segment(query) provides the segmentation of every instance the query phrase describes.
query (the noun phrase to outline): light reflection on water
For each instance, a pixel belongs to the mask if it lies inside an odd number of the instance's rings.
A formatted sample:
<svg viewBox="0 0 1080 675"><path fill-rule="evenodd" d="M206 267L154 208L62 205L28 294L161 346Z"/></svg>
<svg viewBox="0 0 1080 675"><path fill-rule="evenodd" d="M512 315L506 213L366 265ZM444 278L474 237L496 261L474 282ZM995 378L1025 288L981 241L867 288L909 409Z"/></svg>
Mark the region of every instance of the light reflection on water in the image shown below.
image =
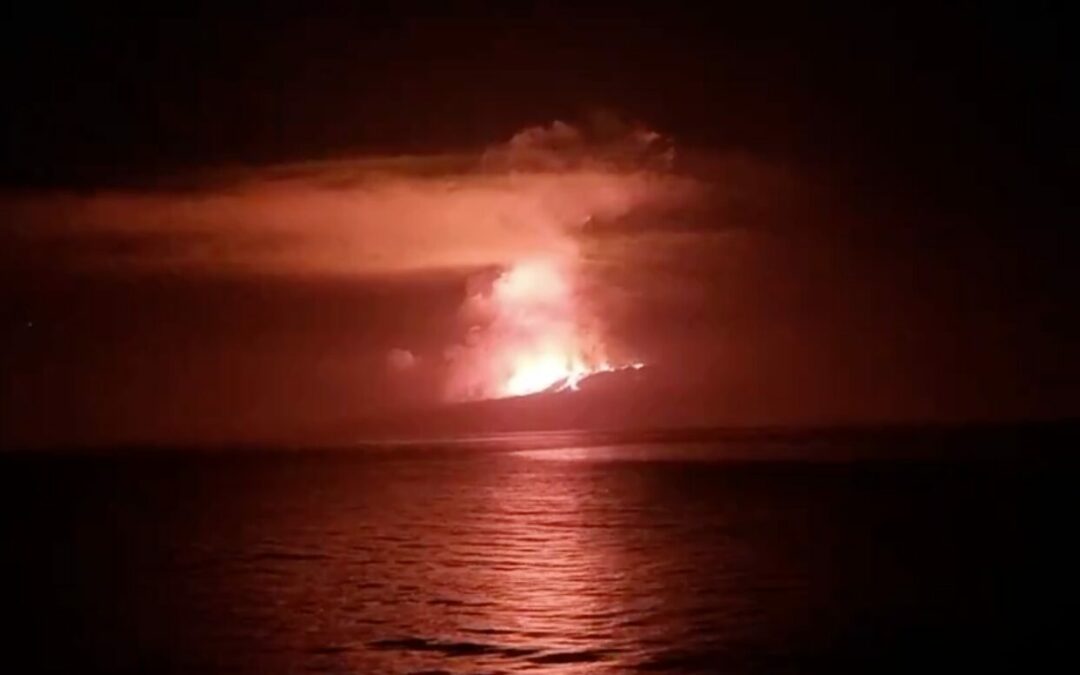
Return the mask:
<svg viewBox="0 0 1080 675"><path fill-rule="evenodd" d="M415 459L393 456L351 464L329 473L318 463L296 467L290 476L270 474L271 489L259 506L239 499L231 522L216 521L213 531L199 533L202 545L177 552L212 551L213 560L189 560L191 567L211 576L192 579L194 589L215 589L200 611L213 616L236 612L234 642L221 634L204 636L209 643L218 640L220 658L252 650L243 641L274 645L278 653L267 662L259 652L260 667L343 667L363 672L413 670L619 672L665 650L656 648L716 638L748 618L751 608L731 590L747 558L740 542L723 532L724 508L697 512L693 502L679 504L664 495L671 487L625 465L544 460L577 458L579 450L541 454L495 452Z"/></svg>
<svg viewBox="0 0 1080 675"><path fill-rule="evenodd" d="M992 634L995 615L977 602L1011 580L986 571L986 560L1001 561L1012 521L1000 509L998 477L975 468L944 471L921 464L730 462L741 450L714 444L616 446L432 451L421 448L371 453L179 458L159 462L105 461L69 482L71 510L54 527L52 547L79 565L49 573L47 588L77 589L87 613L49 618L54 626L66 620L86 638L85 660L109 672L555 672L559 673L682 672L874 671L921 659L904 640L939 632L962 644L956 628ZM941 615L956 621L935 627Z"/></svg>

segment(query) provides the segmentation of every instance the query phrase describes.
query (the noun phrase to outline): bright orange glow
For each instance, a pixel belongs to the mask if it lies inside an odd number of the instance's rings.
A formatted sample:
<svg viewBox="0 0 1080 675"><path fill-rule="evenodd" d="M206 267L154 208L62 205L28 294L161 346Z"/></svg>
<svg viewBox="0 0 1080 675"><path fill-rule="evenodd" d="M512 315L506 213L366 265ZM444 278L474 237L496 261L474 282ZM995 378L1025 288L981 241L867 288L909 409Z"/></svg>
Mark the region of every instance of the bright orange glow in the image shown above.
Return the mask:
<svg viewBox="0 0 1080 675"><path fill-rule="evenodd" d="M505 396L518 396L550 390L559 391L567 389L576 390L580 381L590 375L615 370L606 363L591 367L558 354L535 356L525 355L515 364L511 375L502 388Z"/></svg>
<svg viewBox="0 0 1080 675"><path fill-rule="evenodd" d="M472 335L469 344L457 354L458 388L453 394L458 398L495 398L526 395L549 391L576 390L582 380L594 374L641 366L637 363L616 366L611 363L596 323L583 306L575 292L573 268L553 259L541 258L517 263L494 280L489 292L474 294L466 304L466 310L482 323Z"/></svg>
<svg viewBox="0 0 1080 675"><path fill-rule="evenodd" d="M537 392L567 384L576 373L575 364L569 363L558 355L552 354L533 359L527 357L522 359L520 363L516 364L510 377L503 387L505 394L512 396L522 395Z"/></svg>

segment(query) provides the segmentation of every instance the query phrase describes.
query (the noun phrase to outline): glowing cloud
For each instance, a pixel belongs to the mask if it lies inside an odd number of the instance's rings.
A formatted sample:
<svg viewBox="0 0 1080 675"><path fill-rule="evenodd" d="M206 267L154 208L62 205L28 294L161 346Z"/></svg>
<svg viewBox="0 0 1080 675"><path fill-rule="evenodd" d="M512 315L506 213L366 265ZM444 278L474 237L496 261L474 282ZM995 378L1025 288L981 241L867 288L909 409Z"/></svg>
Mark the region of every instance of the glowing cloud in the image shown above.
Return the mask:
<svg viewBox="0 0 1080 675"><path fill-rule="evenodd" d="M462 309L463 316L470 324L466 342L447 351L451 372L447 393L452 400L522 395L575 387L582 378L592 373L611 369L599 324L576 293L573 260L561 261L549 258L534 258L514 264L483 288L470 295Z"/></svg>
<svg viewBox="0 0 1080 675"><path fill-rule="evenodd" d="M9 217L0 227L11 260L23 267L56 267L90 273L352 277L421 274L436 270L474 277L460 314L465 336L446 335L446 354L426 354L408 341L386 353L388 371L399 374L446 367L446 395L453 400L521 395L552 389L575 388L583 376L615 368L593 298L583 297L589 270L582 254L582 234L592 223L611 223L643 208L684 203L697 184L670 171L673 154L670 140L648 129L607 120L594 131L559 123L525 130L506 142L476 155L378 158L281 166L196 176L179 185L73 194L10 195L0 201Z"/></svg>

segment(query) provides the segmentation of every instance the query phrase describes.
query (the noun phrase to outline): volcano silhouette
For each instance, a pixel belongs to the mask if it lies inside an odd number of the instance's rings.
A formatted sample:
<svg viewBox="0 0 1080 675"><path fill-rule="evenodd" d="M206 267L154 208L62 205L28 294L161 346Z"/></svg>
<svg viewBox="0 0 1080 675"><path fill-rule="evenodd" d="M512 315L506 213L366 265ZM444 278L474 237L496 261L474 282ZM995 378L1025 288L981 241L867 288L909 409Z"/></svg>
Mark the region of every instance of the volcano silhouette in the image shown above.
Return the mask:
<svg viewBox="0 0 1080 675"><path fill-rule="evenodd" d="M409 438L469 436L469 435L526 431L597 430L642 428L648 425L657 397L651 385L655 369L645 367L640 369L629 368L587 376L578 382L576 389L571 389L566 382L560 382L539 393L513 397L480 400L405 411L364 426L364 435L378 437Z"/></svg>

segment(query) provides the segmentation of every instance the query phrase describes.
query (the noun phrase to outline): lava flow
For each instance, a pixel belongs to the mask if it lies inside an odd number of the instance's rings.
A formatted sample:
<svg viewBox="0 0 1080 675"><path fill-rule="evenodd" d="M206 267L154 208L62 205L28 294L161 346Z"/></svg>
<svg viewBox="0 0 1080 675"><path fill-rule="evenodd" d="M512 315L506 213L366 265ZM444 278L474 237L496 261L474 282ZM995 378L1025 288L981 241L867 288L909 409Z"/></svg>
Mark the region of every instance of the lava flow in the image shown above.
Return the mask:
<svg viewBox="0 0 1080 675"><path fill-rule="evenodd" d="M503 396L520 396L543 392L555 392L567 390L577 391L580 382L596 374L615 372L628 369L639 370L645 366L642 362L634 362L626 365L614 366L606 362L591 367L560 355L549 355L535 360L530 357L523 358L503 388Z"/></svg>
<svg viewBox="0 0 1080 675"><path fill-rule="evenodd" d="M470 295L465 307L467 315L475 321L466 344L452 355L456 375L452 379L451 397L457 399L497 398L576 389L582 380L594 374L630 368L642 368L642 363L616 364L611 361L604 346L598 325L576 298L573 270L550 259L536 259L515 264L495 279L488 290Z"/></svg>

